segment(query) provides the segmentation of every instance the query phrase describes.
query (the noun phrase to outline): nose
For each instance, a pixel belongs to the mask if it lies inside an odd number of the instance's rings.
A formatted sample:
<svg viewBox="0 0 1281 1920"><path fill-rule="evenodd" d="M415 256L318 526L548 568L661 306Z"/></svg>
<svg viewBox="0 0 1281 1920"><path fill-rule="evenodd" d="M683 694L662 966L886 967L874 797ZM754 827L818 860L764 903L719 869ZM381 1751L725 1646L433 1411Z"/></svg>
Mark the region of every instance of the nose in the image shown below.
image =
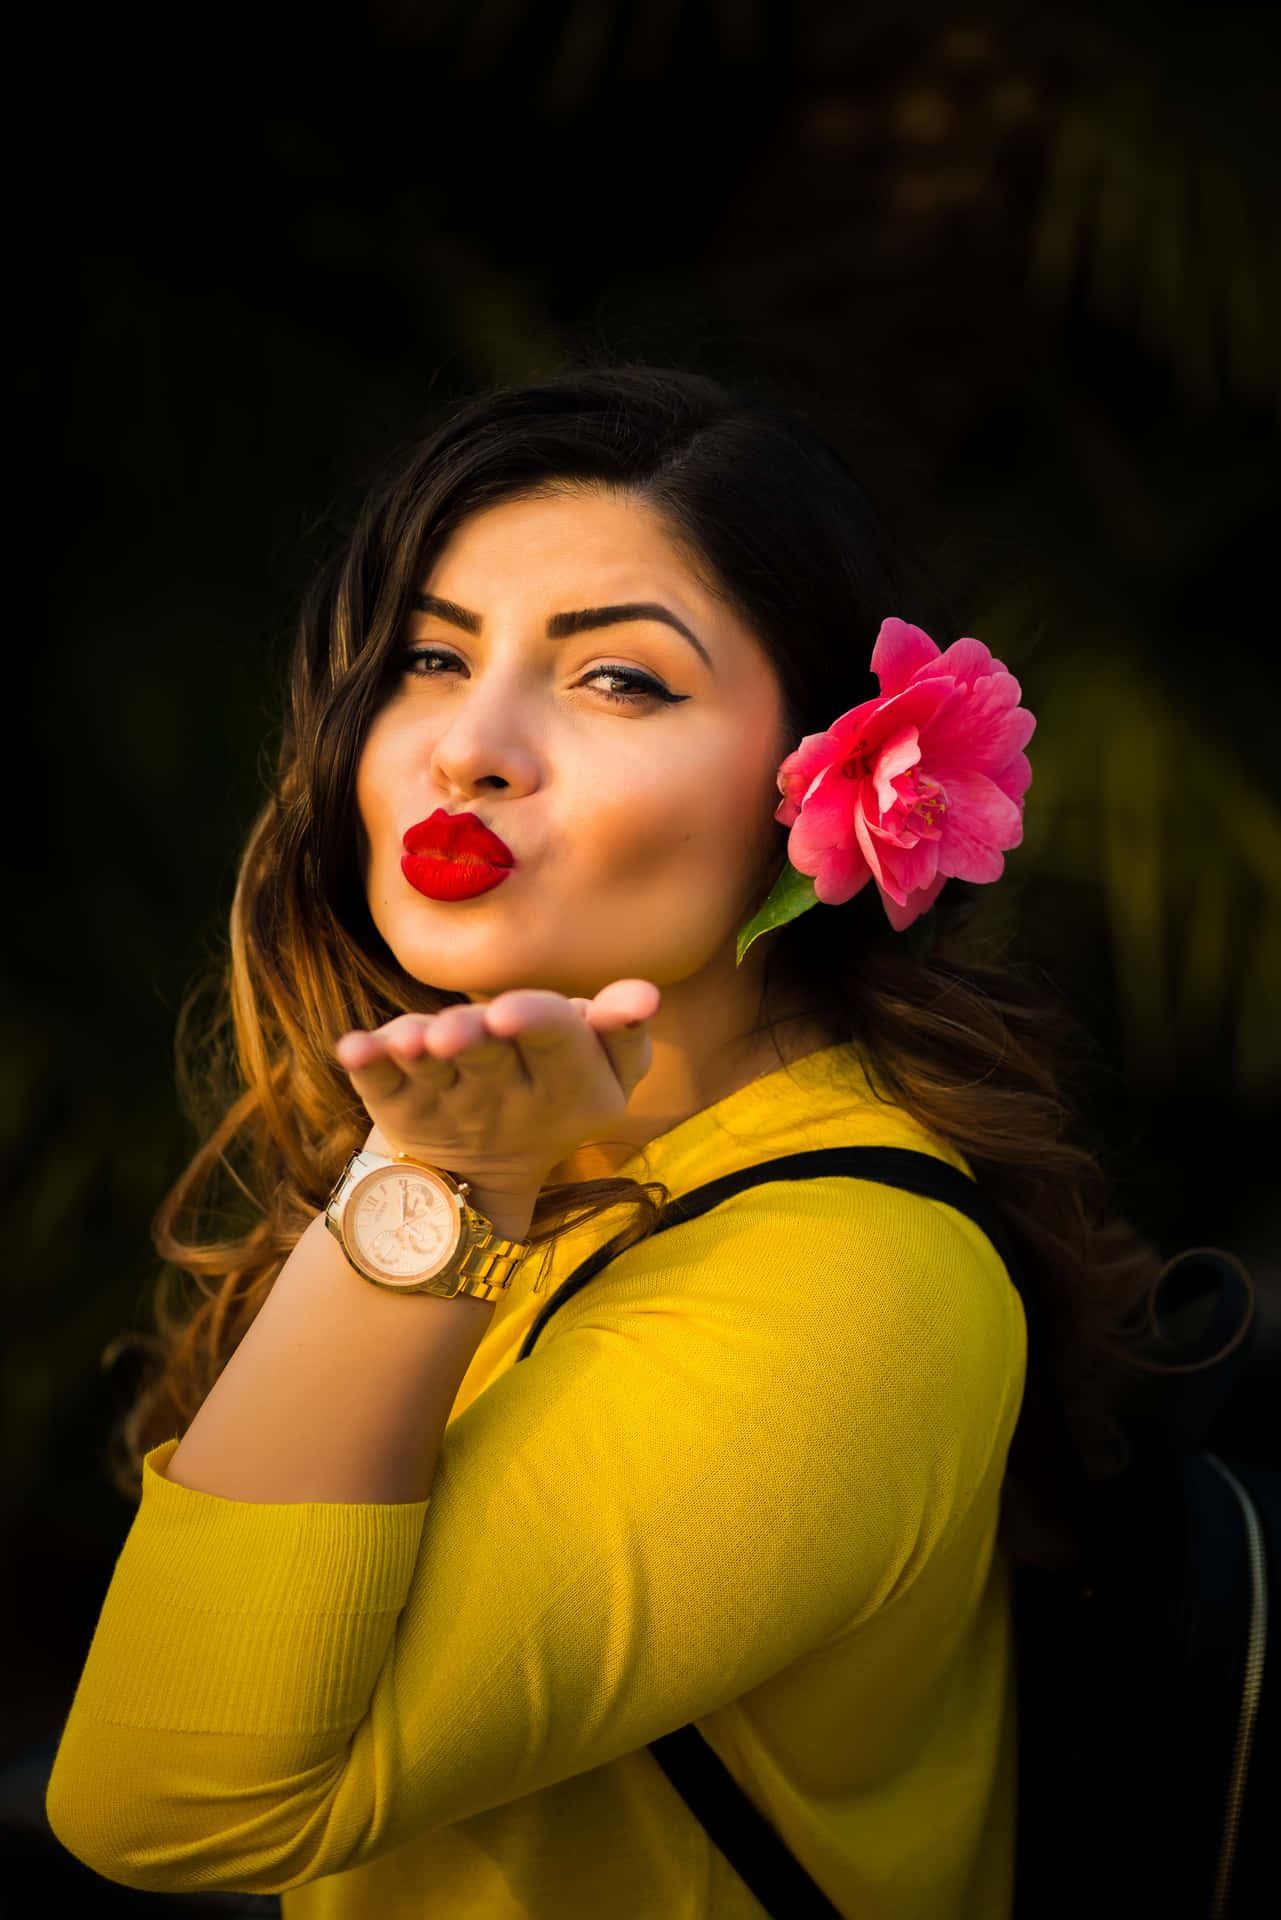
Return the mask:
<svg viewBox="0 0 1281 1920"><path fill-rule="evenodd" d="M533 792L541 783L541 761L534 735L534 717L509 685L486 685L483 680L472 685L433 744L430 770L441 789L462 798L503 789L517 795Z"/></svg>

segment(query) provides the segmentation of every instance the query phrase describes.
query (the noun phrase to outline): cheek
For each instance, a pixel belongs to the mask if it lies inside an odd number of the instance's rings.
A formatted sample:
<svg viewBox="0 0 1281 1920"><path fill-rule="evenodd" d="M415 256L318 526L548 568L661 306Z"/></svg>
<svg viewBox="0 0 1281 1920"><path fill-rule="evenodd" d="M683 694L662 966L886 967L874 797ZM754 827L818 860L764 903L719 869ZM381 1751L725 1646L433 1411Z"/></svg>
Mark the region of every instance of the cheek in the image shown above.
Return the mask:
<svg viewBox="0 0 1281 1920"><path fill-rule="evenodd" d="M604 773L596 792L612 791L612 804L593 810L594 829L590 836L602 865L608 860L611 880L627 884L671 876L673 868L688 869L691 883L704 895L736 896L757 879L761 865L781 849L783 830L772 820L778 799L773 733L763 747L757 741L741 751L698 751L657 773L649 762L632 782Z"/></svg>
<svg viewBox="0 0 1281 1920"><path fill-rule="evenodd" d="M367 851L366 864L387 859L391 850L399 861L399 847L395 829L397 822L397 797L403 788L395 731L375 721L358 761L354 792L356 809Z"/></svg>

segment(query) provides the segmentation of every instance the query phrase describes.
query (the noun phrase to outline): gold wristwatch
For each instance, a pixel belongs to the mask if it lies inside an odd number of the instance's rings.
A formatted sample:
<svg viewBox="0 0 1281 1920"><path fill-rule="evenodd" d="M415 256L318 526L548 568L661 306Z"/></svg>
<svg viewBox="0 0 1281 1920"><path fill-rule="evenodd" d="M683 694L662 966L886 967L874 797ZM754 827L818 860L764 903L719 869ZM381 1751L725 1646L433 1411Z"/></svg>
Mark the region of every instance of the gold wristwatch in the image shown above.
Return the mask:
<svg viewBox="0 0 1281 1920"><path fill-rule="evenodd" d="M426 1293L448 1298L462 1294L491 1301L507 1291L514 1269L528 1251L528 1243L500 1238L490 1220L467 1204L468 1184L398 1153L393 1159L362 1149L351 1155L329 1198L324 1218L353 1268L371 1283L397 1293Z"/></svg>

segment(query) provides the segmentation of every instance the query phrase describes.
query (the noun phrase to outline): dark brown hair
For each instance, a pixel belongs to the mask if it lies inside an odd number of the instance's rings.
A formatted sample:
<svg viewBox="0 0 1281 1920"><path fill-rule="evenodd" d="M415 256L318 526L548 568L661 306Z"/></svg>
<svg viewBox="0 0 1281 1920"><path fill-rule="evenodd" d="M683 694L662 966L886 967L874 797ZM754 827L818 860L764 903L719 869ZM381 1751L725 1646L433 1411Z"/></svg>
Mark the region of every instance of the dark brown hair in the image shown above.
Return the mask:
<svg viewBox="0 0 1281 1920"><path fill-rule="evenodd" d="M307 596L297 633L283 741L272 791L245 850L232 912L226 1025L188 1081L231 1085L222 1111L156 1216L156 1247L169 1264L156 1298L157 1334L125 1336L156 1359L117 1431L116 1483L136 1500L144 1452L187 1427L265 1298L282 1263L369 1124L331 1050L341 1032L462 998L423 986L401 969L373 926L365 900L354 782L364 736L388 688L412 595L446 538L469 516L500 501L585 485L627 492L657 514L692 571L761 639L781 679L791 737L818 730L877 690L867 667L881 620L891 613L918 622L946 645L946 617L882 533L845 462L800 415L683 370L599 364L466 400L389 461ZM965 1155L1008 1227L1030 1316L1028 1384L1006 1476L1001 1535L1014 1556L1052 1565L1077 1558L1074 1486L1120 1465L1116 1408L1160 1262L1127 1228L1109 1220L1103 1177L1079 1142L1057 1077L1065 1030L1060 1016L1011 971L980 963L966 923L971 891L951 881L936 906L933 950L889 931L869 895L803 917L772 936L760 1024L770 1031L782 1005L799 1005L836 1041L852 1042L880 1091ZM617 1178L543 1191L534 1218L535 1238L550 1239L574 1222L627 1203L615 1244L631 1244L653 1228L662 1191ZM194 1277L197 1297L170 1298L180 1274Z"/></svg>

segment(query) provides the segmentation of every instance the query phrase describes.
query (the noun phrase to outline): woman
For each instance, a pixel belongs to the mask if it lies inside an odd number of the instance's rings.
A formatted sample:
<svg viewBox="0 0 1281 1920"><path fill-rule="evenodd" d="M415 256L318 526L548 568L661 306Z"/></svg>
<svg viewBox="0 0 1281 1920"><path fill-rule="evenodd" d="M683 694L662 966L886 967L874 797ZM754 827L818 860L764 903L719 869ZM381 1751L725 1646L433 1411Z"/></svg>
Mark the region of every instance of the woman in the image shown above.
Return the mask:
<svg viewBox="0 0 1281 1920"><path fill-rule="evenodd" d="M198 1311L166 1327L166 1369L136 1407L129 1434L142 1502L114 1575L49 1785L56 1834L101 1874L138 1888L282 1891L286 1920L375 1915L759 1915L762 1909L644 1749L691 1721L840 1913L951 1920L1010 1912L1016 1825L1009 1559L1070 1560L1074 1526L1057 1410L1087 1464L1107 1457L1110 1332L1153 1277L1151 1256L1101 1223L1094 1165L1066 1141L1046 1016L1007 980L962 958L963 874L993 878L1016 834L1026 767L1011 731L988 844L956 847L966 769L931 782L894 731L843 735L833 723L856 710L884 722L891 677L920 736L992 691L1007 718L1019 691L996 662L943 698L920 604L841 461L799 418L739 400L702 376L626 366L575 372L470 401L392 463L304 609L276 788L247 848L232 920L232 985L241 1091L161 1213L160 1249L203 1281ZM947 1205L849 1177L765 1183L658 1235L657 1202L797 1150L869 1144L912 1149L979 1178L1017 1250L1043 1350L992 1242ZM879 839L817 841L816 756L881 818ZM214 1240L199 1221L223 1165L252 1201L243 1229ZM530 1328L565 1278L607 1242L615 1256L563 1300L530 1351ZM778 882L789 900L766 933L751 923Z"/></svg>

